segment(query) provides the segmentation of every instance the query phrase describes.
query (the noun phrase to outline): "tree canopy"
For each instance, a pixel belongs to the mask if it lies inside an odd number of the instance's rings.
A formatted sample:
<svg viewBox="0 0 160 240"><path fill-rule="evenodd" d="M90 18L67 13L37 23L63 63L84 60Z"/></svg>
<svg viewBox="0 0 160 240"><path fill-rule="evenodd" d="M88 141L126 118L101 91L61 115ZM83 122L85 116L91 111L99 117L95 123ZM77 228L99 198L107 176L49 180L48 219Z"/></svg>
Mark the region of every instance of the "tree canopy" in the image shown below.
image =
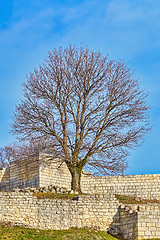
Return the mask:
<svg viewBox="0 0 160 240"><path fill-rule="evenodd" d="M95 169L95 173L109 174L120 173L126 168L126 158L129 152L129 149L139 145L142 141L145 134L149 131L148 122L147 92L140 88L139 83L134 74L123 61L110 60L108 56L104 57L100 51L92 51L87 48L72 46L71 45L64 49L62 47L50 51L48 56L40 67L35 69L27 76L27 80L23 85L23 98L20 104L16 106L16 110L14 116L14 120L12 128L12 132L22 139L47 137L53 142L59 155L60 159L66 163L72 175L72 189L80 192L80 183L81 171L85 165Z"/></svg>

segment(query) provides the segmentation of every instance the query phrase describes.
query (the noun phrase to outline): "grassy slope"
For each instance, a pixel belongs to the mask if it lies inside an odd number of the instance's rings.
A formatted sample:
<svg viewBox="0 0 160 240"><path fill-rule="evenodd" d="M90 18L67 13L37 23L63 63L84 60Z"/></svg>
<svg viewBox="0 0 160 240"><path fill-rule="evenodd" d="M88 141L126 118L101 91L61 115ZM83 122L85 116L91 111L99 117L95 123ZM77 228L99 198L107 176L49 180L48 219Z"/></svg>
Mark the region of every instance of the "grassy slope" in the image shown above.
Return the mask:
<svg viewBox="0 0 160 240"><path fill-rule="evenodd" d="M1 226L0 229L0 239L3 240L49 240L53 239L60 240L73 240L71 239L80 240L116 240L116 238L114 238L106 233L101 231L97 231L82 229L61 230L42 230L30 229L19 227L13 227Z"/></svg>
<svg viewBox="0 0 160 240"><path fill-rule="evenodd" d="M0 239L3 240L117 240L117 239L106 233L101 231L88 230L84 229L80 229L60 230L43 230L29 229L21 227L14 227L0 226ZM156 240L160 240L160 239L153 239Z"/></svg>

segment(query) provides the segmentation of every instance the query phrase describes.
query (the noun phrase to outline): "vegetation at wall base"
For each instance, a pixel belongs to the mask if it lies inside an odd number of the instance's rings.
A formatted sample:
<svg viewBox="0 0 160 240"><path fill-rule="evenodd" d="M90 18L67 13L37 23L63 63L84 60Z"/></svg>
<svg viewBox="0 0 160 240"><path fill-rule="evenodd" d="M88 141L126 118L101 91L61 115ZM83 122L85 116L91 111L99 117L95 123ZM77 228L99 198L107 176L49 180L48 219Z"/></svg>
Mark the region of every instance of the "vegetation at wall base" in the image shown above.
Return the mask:
<svg viewBox="0 0 160 240"><path fill-rule="evenodd" d="M54 239L59 240L86 240L116 240L116 238L115 238L110 235L106 233L101 231L97 231L86 229L78 229L74 228L69 230L44 230L30 229L22 227L14 226L16 227L11 227L6 225L2 225L1 227L0 225L0 239L3 240L52 240Z"/></svg>
<svg viewBox="0 0 160 240"><path fill-rule="evenodd" d="M82 194L78 194L62 193L45 193L39 192L37 193L33 193L33 196L35 196L39 199L48 199L46 198L53 199L69 199L78 200L78 196L82 196Z"/></svg>
<svg viewBox="0 0 160 240"><path fill-rule="evenodd" d="M117 199L118 199L120 203L127 204L140 204L155 203L160 203L160 201L155 199L152 200L148 199L143 199L136 197L123 195L117 194L115 195Z"/></svg>

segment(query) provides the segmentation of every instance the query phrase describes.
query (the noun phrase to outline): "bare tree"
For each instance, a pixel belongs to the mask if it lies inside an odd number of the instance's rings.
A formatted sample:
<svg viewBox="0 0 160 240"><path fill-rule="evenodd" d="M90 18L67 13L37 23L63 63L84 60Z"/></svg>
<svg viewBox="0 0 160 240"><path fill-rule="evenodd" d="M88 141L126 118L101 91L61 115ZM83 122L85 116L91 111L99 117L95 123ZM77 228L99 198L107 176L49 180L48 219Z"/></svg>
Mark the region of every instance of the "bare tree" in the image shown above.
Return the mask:
<svg viewBox="0 0 160 240"><path fill-rule="evenodd" d="M7 146L3 147L5 148L0 148L0 168L7 168L11 165L10 164L15 158L14 159L15 154L15 150L13 146L11 145Z"/></svg>
<svg viewBox="0 0 160 240"><path fill-rule="evenodd" d="M41 164L46 163L44 164L48 164L48 161L52 160L56 158L57 158L57 162L62 162L58 159L60 155L60 154L57 150L55 142L49 138L43 137L39 138L35 137L36 138L30 138L25 141L23 141L20 143L15 142L15 143L8 145L10 146L5 146L4 148L0 148L0 166L1 168L6 167L6 168L10 167L11 163L14 162L28 161L28 163L36 159L40 162L39 157L39 153L43 153L47 154L48 158L44 160L46 161L41 160Z"/></svg>
<svg viewBox="0 0 160 240"><path fill-rule="evenodd" d="M27 139L33 136L38 138L46 136L53 140L62 161L65 161L72 176L71 188L75 191L81 192L80 182L82 169L85 165L95 169L103 174L112 174L119 173L126 168L126 159L129 149L139 145L142 141L145 134L149 131L148 122L148 107L146 102L147 94L145 91L140 89L138 81L135 77L133 72L126 66L124 62L111 60L107 57L103 57L101 52L91 51L87 48L78 48L70 46L65 49L59 48L49 52L49 56L42 65L27 76L27 80L23 89L24 96L22 102L16 108L12 130L13 133L18 135L22 139Z"/></svg>

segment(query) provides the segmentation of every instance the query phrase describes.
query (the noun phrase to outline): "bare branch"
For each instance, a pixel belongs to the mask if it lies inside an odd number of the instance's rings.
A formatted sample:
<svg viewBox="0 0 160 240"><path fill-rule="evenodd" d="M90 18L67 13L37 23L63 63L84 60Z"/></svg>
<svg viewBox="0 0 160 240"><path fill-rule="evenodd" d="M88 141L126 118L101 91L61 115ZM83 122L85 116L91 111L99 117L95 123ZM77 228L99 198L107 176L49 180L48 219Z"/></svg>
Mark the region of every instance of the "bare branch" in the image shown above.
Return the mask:
<svg viewBox="0 0 160 240"><path fill-rule="evenodd" d="M22 139L27 139L33 137L49 137L53 142L56 141L57 147L61 152L71 172L72 172L71 166L83 166L87 163L101 172L106 168L108 172L117 173L122 169L123 164L123 171L126 165L122 158L126 159L129 149L139 145L150 128L148 126L148 118L147 93L140 89L139 83L130 69L126 66L124 62L111 60L107 57L103 57L101 52L91 51L87 48L78 48L70 46L63 50L62 47L49 52L49 56L42 65L31 73L29 75L23 89L24 97L22 101L16 108L12 132L16 134ZM101 157L103 154L103 165Z"/></svg>

